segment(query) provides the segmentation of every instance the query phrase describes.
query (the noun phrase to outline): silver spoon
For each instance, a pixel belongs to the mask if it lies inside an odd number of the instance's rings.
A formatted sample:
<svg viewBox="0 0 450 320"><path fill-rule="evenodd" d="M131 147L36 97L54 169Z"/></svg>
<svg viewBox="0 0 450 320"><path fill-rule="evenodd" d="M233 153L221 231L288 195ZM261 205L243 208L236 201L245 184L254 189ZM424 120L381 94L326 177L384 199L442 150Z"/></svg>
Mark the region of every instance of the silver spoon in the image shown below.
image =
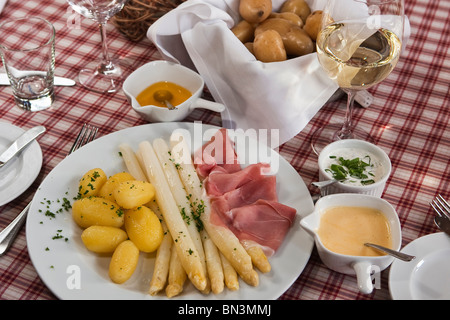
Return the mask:
<svg viewBox="0 0 450 320"><path fill-rule="evenodd" d="M378 245L370 243L366 243L363 245L370 247L372 247L379 250L384 252L396 258L400 259L404 261L410 261L416 258L415 257L415 256L410 255L397 251Z"/></svg>
<svg viewBox="0 0 450 320"><path fill-rule="evenodd" d="M334 184L338 182L339 182L339 180L333 179L329 180L328 180L316 182L312 182L312 186L313 185L319 188L324 188Z"/></svg>
<svg viewBox="0 0 450 320"><path fill-rule="evenodd" d="M153 96L155 100L159 102L164 103L169 110L172 110L177 108L175 107L169 102L173 97L172 93L166 90L159 90L155 92Z"/></svg>

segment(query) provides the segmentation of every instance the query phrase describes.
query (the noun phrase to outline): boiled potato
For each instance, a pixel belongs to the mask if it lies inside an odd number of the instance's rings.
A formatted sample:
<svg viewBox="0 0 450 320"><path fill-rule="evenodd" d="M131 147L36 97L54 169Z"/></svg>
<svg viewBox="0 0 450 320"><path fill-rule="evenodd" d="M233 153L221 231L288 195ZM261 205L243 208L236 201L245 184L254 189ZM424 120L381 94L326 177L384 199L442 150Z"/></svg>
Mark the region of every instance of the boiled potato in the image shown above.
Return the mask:
<svg viewBox="0 0 450 320"><path fill-rule="evenodd" d="M126 209L136 208L147 203L153 199L155 194L155 188L150 182L134 180L130 180L119 183L117 187L114 189L113 194L116 201L120 206Z"/></svg>
<svg viewBox="0 0 450 320"><path fill-rule="evenodd" d="M272 11L272 0L240 0L239 7L239 13L243 19L250 23L259 23L265 20L269 16Z"/></svg>
<svg viewBox="0 0 450 320"><path fill-rule="evenodd" d="M287 20L296 26L300 27L301 29L304 25L304 23L302 19L296 14L292 12L273 12L269 15L268 19L275 18L279 18Z"/></svg>
<svg viewBox="0 0 450 320"><path fill-rule="evenodd" d="M308 54L314 52L314 47L315 49L314 43L307 33L303 29L296 27L287 33L283 37L283 43L285 47L286 51L288 55L300 56Z"/></svg>
<svg viewBox="0 0 450 320"><path fill-rule="evenodd" d="M307 4L305 0L288 0L283 3L283 4L280 9L280 12L292 12L298 15L303 21L305 23L308 16L311 12L309 5Z"/></svg>
<svg viewBox="0 0 450 320"><path fill-rule="evenodd" d="M159 219L155 213L152 210L145 206L141 206L136 208L127 210L125 212L125 228L129 237L138 248L140 251L147 252L153 252L160 246L164 233Z"/></svg>
<svg viewBox="0 0 450 320"><path fill-rule="evenodd" d="M255 37L256 37L263 32L268 30L272 30L276 31L280 34L282 38L287 33L294 27L292 23L285 19L277 18L271 18L266 20L260 24L258 26L255 30Z"/></svg>
<svg viewBox="0 0 450 320"><path fill-rule="evenodd" d="M93 225L84 230L81 235L81 239L88 250L98 253L108 253L113 252L120 243L128 239L128 235L125 231L121 229L116 227L104 226Z"/></svg>
<svg viewBox="0 0 450 320"><path fill-rule="evenodd" d="M317 35L320 30L321 23L322 17L322 10L317 10L319 11L315 11L308 16L306 20L305 24L303 28L311 38L314 41L316 41Z"/></svg>
<svg viewBox="0 0 450 320"><path fill-rule="evenodd" d="M294 56L301 56L310 53L314 52L314 43L305 31L301 28L292 24L292 23L287 20L279 18L271 18L266 20L257 27L255 31L255 36L257 36L261 33L267 30L273 30L279 33L281 37L285 50L287 55Z"/></svg>
<svg viewBox="0 0 450 320"><path fill-rule="evenodd" d="M245 43L244 44L244 45L250 53L254 55L253 44L253 42L247 42Z"/></svg>
<svg viewBox="0 0 450 320"><path fill-rule="evenodd" d="M266 30L256 36L253 44L253 48L255 56L259 61L266 62L284 61L287 57L286 51L284 47L283 41L280 35L277 31L273 30Z"/></svg>
<svg viewBox="0 0 450 320"><path fill-rule="evenodd" d="M320 24L319 11L312 13L308 3L304 0L287 0L282 4L279 12L271 12L273 6L265 2L265 0L241 0L239 4L239 8L241 16L244 20L240 22L231 29L235 35L254 56L261 62L270 62L283 61L289 58L293 58L315 52L315 41L317 36L318 28ZM277 32L279 36L275 35L274 32L264 33L268 30ZM305 29L305 23L309 16L311 17ZM267 9L270 6L270 11L267 15ZM253 35L250 33L254 29ZM282 43L279 42L281 36ZM264 36L260 37L263 32Z"/></svg>
<svg viewBox="0 0 450 320"><path fill-rule="evenodd" d="M93 225L98 225L116 227L121 227L124 223L124 217L122 209L114 202L100 197L90 197L88 198L82 198L75 201L72 205L72 216L75 222L82 228L87 228Z"/></svg>
<svg viewBox="0 0 450 320"><path fill-rule="evenodd" d="M120 183L125 181L134 180L134 178L130 173L126 172L120 172L108 178L108 179L103 185L100 189L97 195L98 196L112 201L116 201L115 200L113 193L114 189L116 189Z"/></svg>
<svg viewBox="0 0 450 320"><path fill-rule="evenodd" d="M79 182L79 186L78 193L79 197L83 197L96 196L103 185L107 180L107 176L103 170L99 168L94 168L85 173Z"/></svg>
<svg viewBox="0 0 450 320"><path fill-rule="evenodd" d="M249 42L253 40L255 27L254 26L254 25L250 23L245 20L241 20L239 23L234 26L231 30L239 40L243 43Z"/></svg>
<svg viewBox="0 0 450 320"><path fill-rule="evenodd" d="M109 276L114 283L121 284L127 281L133 274L137 266L139 258L139 250L134 243L130 240L125 240L118 245L113 254L110 262L109 269Z"/></svg>

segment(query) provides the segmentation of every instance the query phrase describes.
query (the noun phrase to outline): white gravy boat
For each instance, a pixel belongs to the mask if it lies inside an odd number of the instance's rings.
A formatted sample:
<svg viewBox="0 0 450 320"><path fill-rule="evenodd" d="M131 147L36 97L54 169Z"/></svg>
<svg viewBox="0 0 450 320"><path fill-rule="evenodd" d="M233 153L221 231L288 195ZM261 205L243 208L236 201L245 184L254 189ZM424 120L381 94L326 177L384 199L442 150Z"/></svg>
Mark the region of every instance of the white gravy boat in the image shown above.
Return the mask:
<svg viewBox="0 0 450 320"><path fill-rule="evenodd" d="M337 206L353 206L374 208L384 213L391 226L392 246L394 250L400 250L402 239L400 224L398 216L394 208L385 200L375 196L363 194L357 194L343 193L330 195L321 198L316 202L314 211L300 221L300 225L310 234L313 236L320 257L323 263L329 268L340 273L352 275L356 275L359 289L362 293L367 294L372 293L374 286L372 279L372 275L381 280L380 272L387 268L392 262L394 258L388 255L380 256L354 256L337 253L329 250L323 245L318 234L321 216L327 208Z"/></svg>
<svg viewBox="0 0 450 320"><path fill-rule="evenodd" d="M204 80L199 74L184 66L169 61L157 60L148 63L140 67L130 74L123 84L123 90L129 102L134 110L144 119L150 122L163 122L178 121L182 120L190 114L195 108L202 108L211 110L217 112L221 112L225 110L225 106L222 104L206 100L200 97L203 91L204 85ZM184 102L176 106L176 109L170 110L166 108L151 105L141 106L136 99L139 94L151 84L162 81L167 81L175 83L185 88L191 92L192 96Z"/></svg>

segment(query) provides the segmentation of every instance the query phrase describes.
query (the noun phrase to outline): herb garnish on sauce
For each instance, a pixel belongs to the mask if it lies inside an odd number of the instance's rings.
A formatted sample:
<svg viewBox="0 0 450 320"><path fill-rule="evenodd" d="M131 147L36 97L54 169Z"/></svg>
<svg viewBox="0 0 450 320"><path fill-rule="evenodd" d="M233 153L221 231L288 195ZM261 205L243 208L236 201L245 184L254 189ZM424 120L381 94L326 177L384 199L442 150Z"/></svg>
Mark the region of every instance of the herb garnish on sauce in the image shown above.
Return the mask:
<svg viewBox="0 0 450 320"><path fill-rule="evenodd" d="M369 176L375 176L371 171L366 171L374 167L369 156L362 158L362 159L358 157L353 159L344 159L342 156L337 159L338 164L331 164L330 168L324 171L331 173L333 178L340 181L347 180L350 176L350 178L359 179L362 185L369 185L375 183L374 179L369 179ZM335 156L330 156L330 158L335 159L338 157Z"/></svg>

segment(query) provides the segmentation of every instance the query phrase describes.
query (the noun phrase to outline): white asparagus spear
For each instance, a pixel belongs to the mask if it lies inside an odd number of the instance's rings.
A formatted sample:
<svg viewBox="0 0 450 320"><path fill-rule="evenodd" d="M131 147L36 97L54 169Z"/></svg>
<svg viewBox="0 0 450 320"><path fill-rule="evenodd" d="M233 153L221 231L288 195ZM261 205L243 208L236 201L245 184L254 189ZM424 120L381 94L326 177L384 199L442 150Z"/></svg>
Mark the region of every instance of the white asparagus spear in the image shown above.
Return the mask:
<svg viewBox="0 0 450 320"><path fill-rule="evenodd" d="M201 219L206 230L216 246L228 260L245 282L256 287L259 283L259 278L257 273L253 268L251 258L243 247L239 240L229 229L224 226L215 225L210 221L211 215L211 208L208 196L206 194L191 159L189 148L183 136L174 134L170 138L171 144L171 154L175 161L180 167L178 172L186 189L187 193L191 195L191 202L197 207L197 211L201 211Z"/></svg>
<svg viewBox="0 0 450 320"><path fill-rule="evenodd" d="M143 169L146 174L148 179L155 187L155 197L174 242L180 261L190 280L198 290L202 291L206 288L207 280L203 267L200 256L198 252L180 213L178 207L170 189L151 143L147 141L144 141L139 144L139 151L142 161Z"/></svg>

